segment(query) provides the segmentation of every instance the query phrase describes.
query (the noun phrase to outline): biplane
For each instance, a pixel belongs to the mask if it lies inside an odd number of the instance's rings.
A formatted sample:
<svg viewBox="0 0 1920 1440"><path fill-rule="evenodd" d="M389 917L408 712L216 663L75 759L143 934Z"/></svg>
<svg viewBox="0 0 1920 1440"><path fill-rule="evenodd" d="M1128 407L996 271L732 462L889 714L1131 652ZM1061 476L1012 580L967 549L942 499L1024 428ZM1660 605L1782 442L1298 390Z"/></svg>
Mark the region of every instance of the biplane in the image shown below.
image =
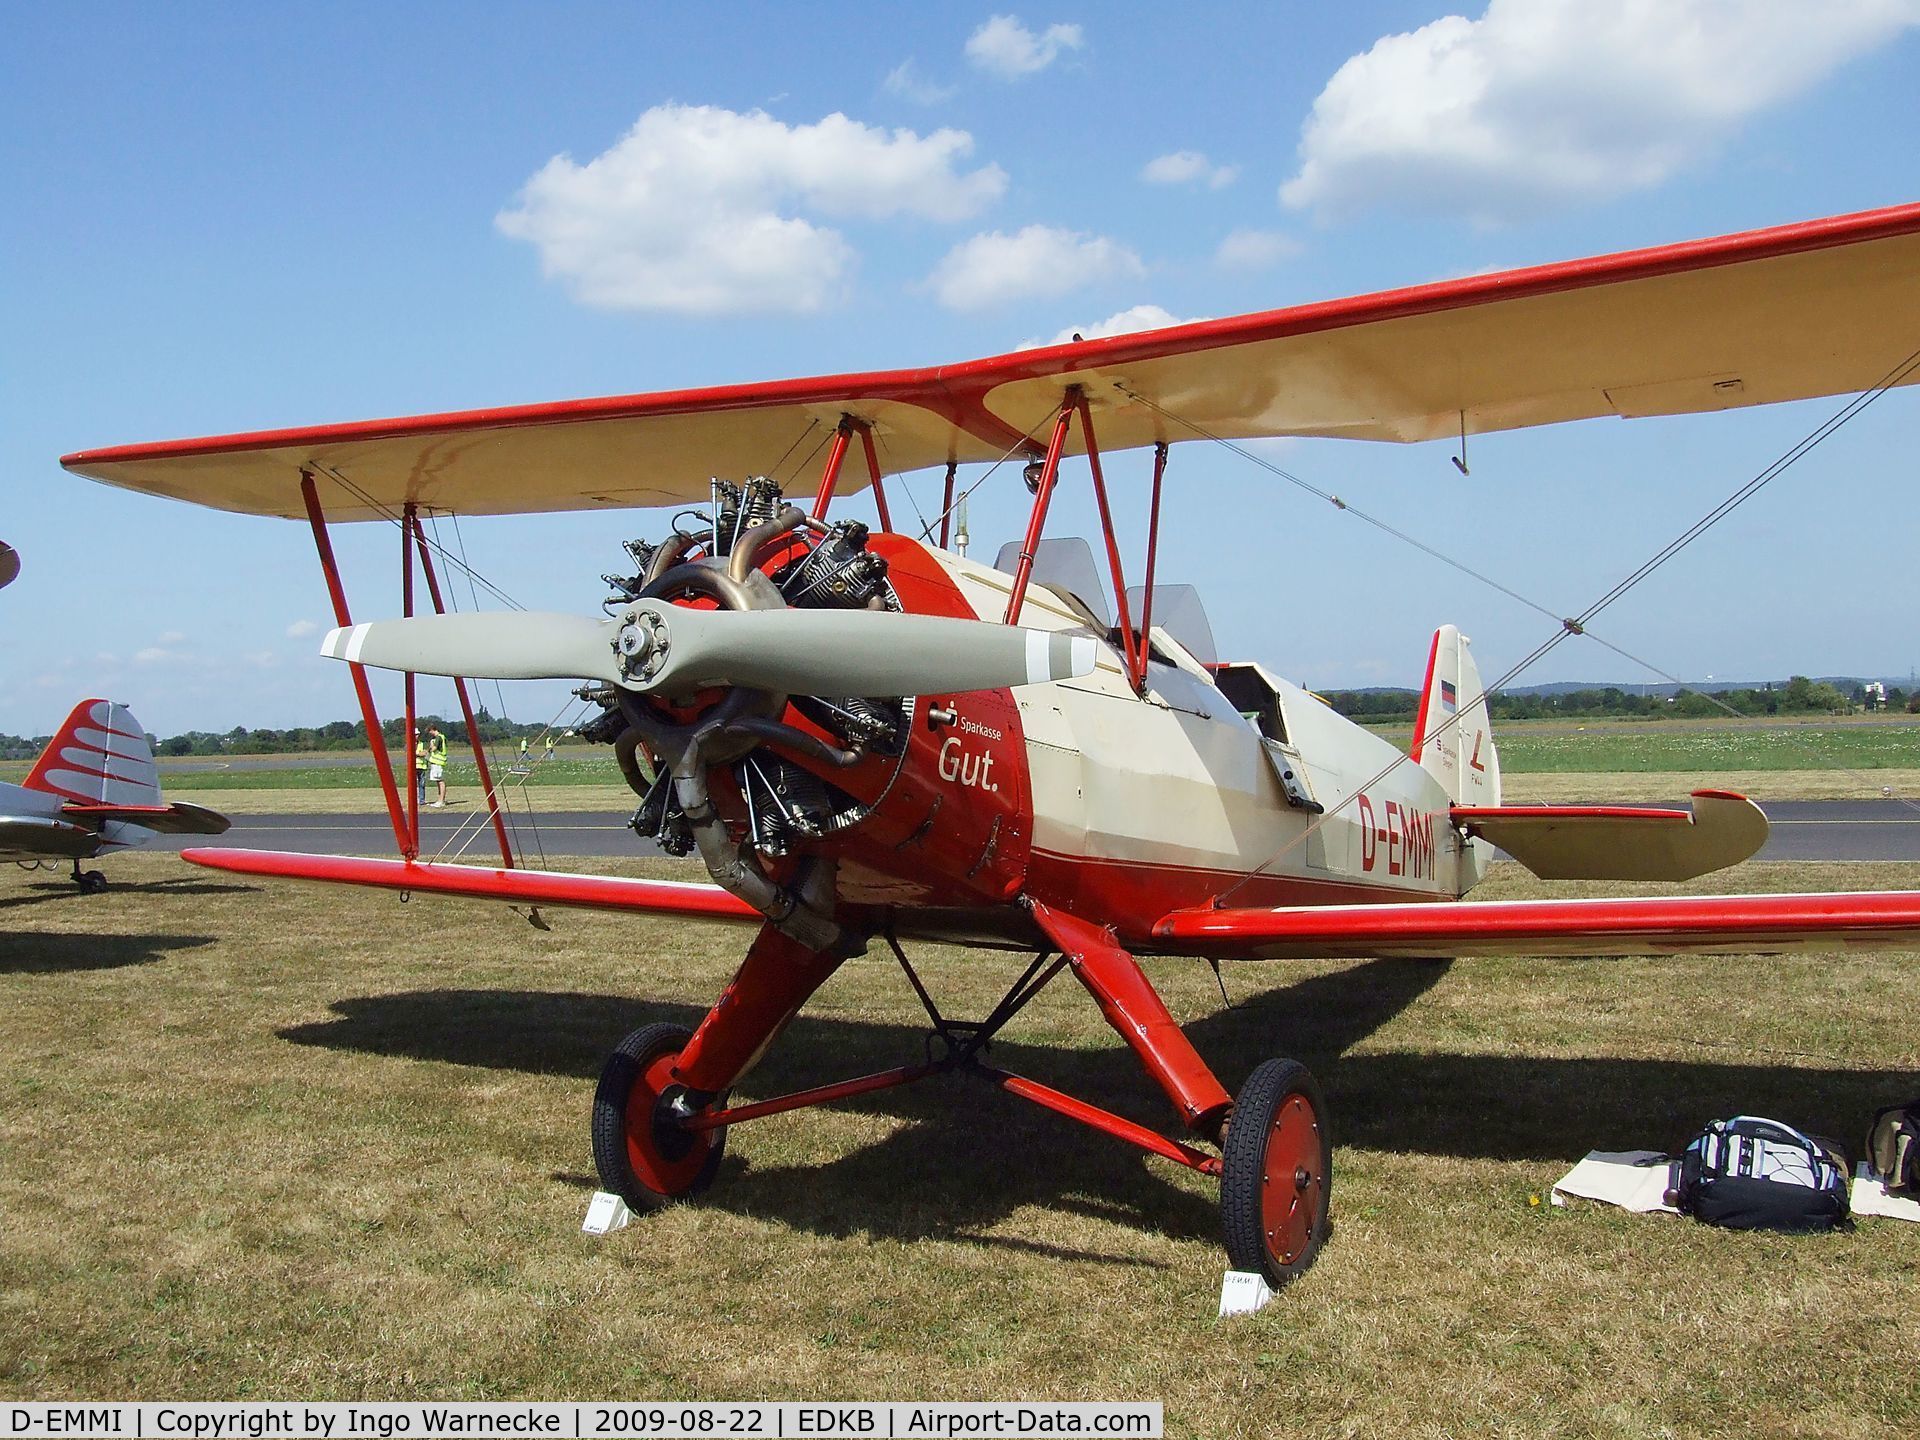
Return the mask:
<svg viewBox="0 0 1920 1440"><path fill-rule="evenodd" d="M730 1129L753 1119L953 1073L983 1081L1218 1180L1225 1247L1233 1264L1283 1283L1309 1266L1327 1233L1333 1152L1324 1096L1302 1065L1276 1056L1230 1091L1183 1034L1138 958L1562 955L1920 945L1920 893L1661 897L1489 903L1464 900L1498 847L1544 876L1680 880L1743 860L1765 839L1765 816L1744 797L1704 791L1687 808L1507 806L1482 682L1467 639L1447 625L1432 638L1411 753L1402 753L1258 664L1220 660L1192 595L1158 583L1156 556L1172 446L1184 440L1298 435L1407 443L1599 416L1663 416L1870 390L1910 379L1920 305L1920 204L994 357L968 363L121 446L65 456L69 471L134 490L309 524L337 622L322 651L350 668L401 856L392 860L195 848L190 861L246 874L742 925L755 930L737 974L696 1029L650 1024L615 1046L592 1101L592 1141L601 1182L637 1208L694 1195L713 1182ZM636 793L635 831L705 863L711 884L531 872L516 864L474 733L501 854L499 866L427 863L383 746L366 667L404 672L410 721L416 673L468 678L573 678ZM668 533L631 541L601 614L446 613L422 516L671 506L686 511ZM881 1072L739 1104L730 1092L842 961L875 944L890 947L929 1016L926 1052ZM1072 973L1173 1105L1179 1139L988 1062L986 1044L1062 971ZM1005 463L1033 492L1025 532L992 567L948 549L959 467ZM1030 956L992 1012L965 1023L940 1011L905 950L928 939ZM376 520L397 524L404 582L400 618L355 622L333 557L330 526ZM1131 447L1152 452L1151 516L1134 588L1113 525L1101 457ZM920 535L894 525L887 480L944 468L944 509ZM1096 547L1047 534L1050 501L1075 472L1091 486L1102 530ZM768 475L804 435L831 436L811 494L791 498ZM866 488L874 525L843 513ZM414 613L416 567L436 613Z"/></svg>
<svg viewBox="0 0 1920 1440"><path fill-rule="evenodd" d="M35 761L22 785L0 783L0 858L26 864L70 860L72 880L87 895L104 891L109 883L103 871L81 869L81 862L115 850L145 845L161 835L218 835L230 828L228 818L201 806L164 800L147 734L125 705L99 699L82 699Z"/></svg>

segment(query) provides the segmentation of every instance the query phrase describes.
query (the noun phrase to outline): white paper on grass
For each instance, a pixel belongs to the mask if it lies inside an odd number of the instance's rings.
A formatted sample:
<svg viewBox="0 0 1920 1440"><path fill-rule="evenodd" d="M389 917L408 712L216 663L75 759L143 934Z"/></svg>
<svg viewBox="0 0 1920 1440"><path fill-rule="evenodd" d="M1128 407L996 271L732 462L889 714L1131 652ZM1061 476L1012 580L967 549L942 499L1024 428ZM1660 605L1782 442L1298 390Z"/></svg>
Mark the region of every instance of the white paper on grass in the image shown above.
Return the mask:
<svg viewBox="0 0 1920 1440"><path fill-rule="evenodd" d="M1677 1209L1665 1201L1669 1175L1666 1154L1653 1151L1597 1152L1590 1153L1552 1187L1552 1202L1563 1206L1568 1196L1597 1200L1636 1213L1678 1213Z"/></svg>
<svg viewBox="0 0 1920 1440"><path fill-rule="evenodd" d="M1250 1314L1258 1311L1271 1301L1274 1294L1262 1275L1257 1272L1227 1270L1224 1277L1218 1313L1220 1317L1236 1314Z"/></svg>
<svg viewBox="0 0 1920 1440"><path fill-rule="evenodd" d="M592 1197L582 1227L584 1234L603 1235L624 1227L630 1223L632 1216L630 1209L621 1197L610 1192L598 1191Z"/></svg>
<svg viewBox="0 0 1920 1440"><path fill-rule="evenodd" d="M1858 1164L1850 1195L1850 1205L1854 1215L1892 1218L1920 1223L1920 1200L1888 1195L1881 1179L1866 1161Z"/></svg>

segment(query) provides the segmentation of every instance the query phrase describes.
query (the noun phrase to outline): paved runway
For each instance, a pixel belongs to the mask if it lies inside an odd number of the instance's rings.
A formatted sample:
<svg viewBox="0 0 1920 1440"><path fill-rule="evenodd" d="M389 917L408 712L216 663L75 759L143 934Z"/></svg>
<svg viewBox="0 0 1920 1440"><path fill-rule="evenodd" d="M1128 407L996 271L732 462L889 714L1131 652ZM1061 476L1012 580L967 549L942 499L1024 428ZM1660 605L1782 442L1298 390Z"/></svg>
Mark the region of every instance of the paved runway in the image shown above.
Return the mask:
<svg viewBox="0 0 1920 1440"><path fill-rule="evenodd" d="M1782 861L1920 861L1920 810L1894 800L1860 801L1780 801L1765 807L1773 824L1769 839L1758 859ZM228 834L206 843L264 849L375 855L394 854L392 832L385 814L237 815ZM539 843L547 855L627 856L656 854L655 847L636 838L617 812L555 812L538 817ZM422 812L422 853L479 860L497 852L484 812L427 810ZM522 813L514 817L522 848L533 854L535 830Z"/></svg>

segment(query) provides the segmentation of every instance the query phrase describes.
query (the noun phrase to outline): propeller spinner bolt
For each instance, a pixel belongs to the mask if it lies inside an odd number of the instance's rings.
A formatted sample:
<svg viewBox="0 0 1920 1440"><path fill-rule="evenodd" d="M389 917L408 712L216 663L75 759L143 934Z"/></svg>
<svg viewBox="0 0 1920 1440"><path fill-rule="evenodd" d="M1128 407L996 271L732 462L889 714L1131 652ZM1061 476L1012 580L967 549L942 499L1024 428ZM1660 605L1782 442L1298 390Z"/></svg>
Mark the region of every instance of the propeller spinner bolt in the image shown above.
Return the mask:
<svg viewBox="0 0 1920 1440"><path fill-rule="evenodd" d="M664 621L653 610L639 609L629 613L628 621L617 634L615 647L620 657L620 668L630 681L642 682L652 679L664 665L669 647L669 637Z"/></svg>

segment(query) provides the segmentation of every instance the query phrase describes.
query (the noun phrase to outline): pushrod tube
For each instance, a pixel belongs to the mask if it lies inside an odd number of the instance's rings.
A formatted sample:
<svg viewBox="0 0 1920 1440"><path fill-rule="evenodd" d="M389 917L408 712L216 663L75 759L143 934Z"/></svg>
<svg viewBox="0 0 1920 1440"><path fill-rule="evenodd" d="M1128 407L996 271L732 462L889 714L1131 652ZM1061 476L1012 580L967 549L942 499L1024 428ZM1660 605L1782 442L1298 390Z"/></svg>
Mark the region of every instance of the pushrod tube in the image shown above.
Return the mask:
<svg viewBox="0 0 1920 1440"><path fill-rule="evenodd" d="M409 832L406 818L400 803L387 746L364 667L352 662L349 667L366 730L371 754L387 807L399 854L408 856ZM301 491L338 627L349 628L353 623L337 567L324 514L320 506L312 471L302 470Z"/></svg>
<svg viewBox="0 0 1920 1440"><path fill-rule="evenodd" d="M1060 410L1048 447L1026 534L1003 620L1007 624L1015 623L1024 602L1039 541L1044 531L1045 522L1071 420L1079 397L1077 387L1070 390Z"/></svg>
<svg viewBox="0 0 1920 1440"><path fill-rule="evenodd" d="M454 676L454 684L504 866L514 869L515 859L465 679ZM416 515L413 522L422 569L436 613L445 613L442 594L424 533Z"/></svg>

